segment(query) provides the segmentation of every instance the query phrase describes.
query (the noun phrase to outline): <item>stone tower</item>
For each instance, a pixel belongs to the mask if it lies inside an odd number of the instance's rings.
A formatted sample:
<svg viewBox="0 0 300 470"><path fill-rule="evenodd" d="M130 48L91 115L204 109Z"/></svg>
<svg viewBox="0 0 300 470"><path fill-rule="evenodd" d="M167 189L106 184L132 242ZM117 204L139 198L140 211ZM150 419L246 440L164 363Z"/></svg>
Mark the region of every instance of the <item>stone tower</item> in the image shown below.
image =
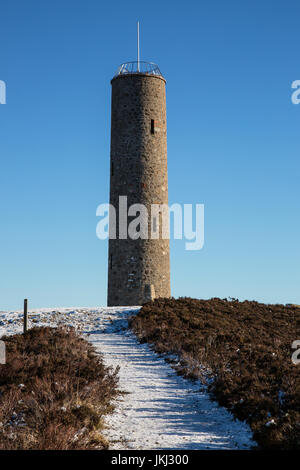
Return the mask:
<svg viewBox="0 0 300 470"><path fill-rule="evenodd" d="M155 217L151 216L151 204L168 204L167 150L166 129L166 111L165 80L156 64L141 62L130 62L122 65L112 80L111 131L110 202L116 210L116 239L109 238L108 280L108 306L140 305L149 300L159 297L170 297L170 278L169 241L162 233L162 211ZM148 238L127 239L119 228L119 196L126 196L128 209L132 204L144 204L148 211ZM152 223L152 230L157 230L156 238L150 237ZM126 228L136 216L128 216Z"/></svg>

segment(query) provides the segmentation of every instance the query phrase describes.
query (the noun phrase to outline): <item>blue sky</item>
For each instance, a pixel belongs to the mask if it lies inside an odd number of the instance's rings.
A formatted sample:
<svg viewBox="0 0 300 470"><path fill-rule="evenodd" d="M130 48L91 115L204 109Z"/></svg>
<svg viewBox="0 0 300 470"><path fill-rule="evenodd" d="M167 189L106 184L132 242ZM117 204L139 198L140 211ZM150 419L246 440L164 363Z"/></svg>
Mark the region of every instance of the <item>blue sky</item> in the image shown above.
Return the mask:
<svg viewBox="0 0 300 470"><path fill-rule="evenodd" d="M205 245L201 251L185 251L183 241L171 241L172 295L201 298L232 297L275 303L300 303L299 147L300 107L291 103L291 83L300 78L299 55L299 2L293 1L160 1L143 2L139 1L59 0L3 0L1 4L0 53L0 78L7 84L7 105L0 105L0 228L0 309L22 308L22 301L27 296L31 307L106 305L107 261L107 242L96 239L96 207L109 199L110 81L120 63L136 59L136 20L141 22L141 59L156 62L167 80L169 203L205 203Z"/></svg>

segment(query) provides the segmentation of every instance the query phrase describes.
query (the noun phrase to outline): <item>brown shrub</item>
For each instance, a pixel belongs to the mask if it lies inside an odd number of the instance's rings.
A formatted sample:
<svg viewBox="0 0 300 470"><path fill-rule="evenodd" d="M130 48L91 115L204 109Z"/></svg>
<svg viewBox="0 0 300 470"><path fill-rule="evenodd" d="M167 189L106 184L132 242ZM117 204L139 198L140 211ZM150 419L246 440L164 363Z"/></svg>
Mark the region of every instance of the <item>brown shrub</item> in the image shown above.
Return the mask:
<svg viewBox="0 0 300 470"><path fill-rule="evenodd" d="M76 334L73 328L50 328L31 328L26 334L2 337L6 344L7 363L0 366L0 449L32 449L45 450L52 449L59 450L76 449L107 448L108 444L101 434L103 427L103 416L113 410L111 401L117 395L118 369L114 371L104 366L101 355L97 354L91 344Z"/></svg>
<svg viewBox="0 0 300 470"><path fill-rule="evenodd" d="M131 327L142 342L148 341L160 353L175 354L179 359L179 364L174 365L178 372L188 377L206 379L210 375L213 380L209 383L209 389L213 397L223 406L227 407L238 419L246 420L252 429L254 438L261 448L276 449L300 449L300 366L294 365L291 359L292 351L291 346L293 341L300 338L300 310L298 306L271 305L250 301L239 302L235 299L229 301L216 298L208 300L201 300L186 298L178 299L159 299L145 304L139 313L130 320Z"/></svg>

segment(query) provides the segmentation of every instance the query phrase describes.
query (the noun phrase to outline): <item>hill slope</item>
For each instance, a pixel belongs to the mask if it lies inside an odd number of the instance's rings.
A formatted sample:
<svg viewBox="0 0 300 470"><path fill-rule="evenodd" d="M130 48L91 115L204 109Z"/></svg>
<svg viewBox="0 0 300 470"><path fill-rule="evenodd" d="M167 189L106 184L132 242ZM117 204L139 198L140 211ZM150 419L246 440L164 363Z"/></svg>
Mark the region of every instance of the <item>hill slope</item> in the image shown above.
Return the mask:
<svg viewBox="0 0 300 470"><path fill-rule="evenodd" d="M168 364L145 344L140 344L136 338L127 328L128 317L137 315L139 308L105 308L81 309L48 309L30 312L31 325L55 326L61 324L72 326L83 333L103 356L104 363L108 366L120 366L120 388L126 392L116 403L115 413L105 419L109 428L103 433L111 444L110 449L236 449L250 448L252 444L250 428L246 424L235 420L231 414L215 402L211 401L205 387L197 381L193 383L178 376ZM1 332L14 333L22 331L22 316L20 312L0 313Z"/></svg>
<svg viewBox="0 0 300 470"><path fill-rule="evenodd" d="M172 355L176 358L175 370L186 376L206 379L210 370L210 392L219 403L227 408L239 419L246 420L252 429L256 440L263 448L300 449L300 366L292 363L292 342L300 338L300 308L296 306L270 305L256 302L220 299L200 300L188 298L179 299L159 299L145 305L131 321L131 327L141 341L151 343L157 352Z"/></svg>

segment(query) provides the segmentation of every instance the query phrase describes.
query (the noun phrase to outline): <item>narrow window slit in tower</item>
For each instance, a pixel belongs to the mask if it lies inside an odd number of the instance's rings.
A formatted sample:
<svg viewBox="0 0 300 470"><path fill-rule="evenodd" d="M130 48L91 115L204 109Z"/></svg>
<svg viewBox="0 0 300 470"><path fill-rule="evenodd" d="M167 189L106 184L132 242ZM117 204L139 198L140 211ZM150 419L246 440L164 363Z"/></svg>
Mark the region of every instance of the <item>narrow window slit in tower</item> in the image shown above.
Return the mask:
<svg viewBox="0 0 300 470"><path fill-rule="evenodd" d="M151 120L151 134L154 134L155 132L155 122L152 118Z"/></svg>
<svg viewBox="0 0 300 470"><path fill-rule="evenodd" d="M156 233L157 231L157 218L155 217L153 217L153 232Z"/></svg>

